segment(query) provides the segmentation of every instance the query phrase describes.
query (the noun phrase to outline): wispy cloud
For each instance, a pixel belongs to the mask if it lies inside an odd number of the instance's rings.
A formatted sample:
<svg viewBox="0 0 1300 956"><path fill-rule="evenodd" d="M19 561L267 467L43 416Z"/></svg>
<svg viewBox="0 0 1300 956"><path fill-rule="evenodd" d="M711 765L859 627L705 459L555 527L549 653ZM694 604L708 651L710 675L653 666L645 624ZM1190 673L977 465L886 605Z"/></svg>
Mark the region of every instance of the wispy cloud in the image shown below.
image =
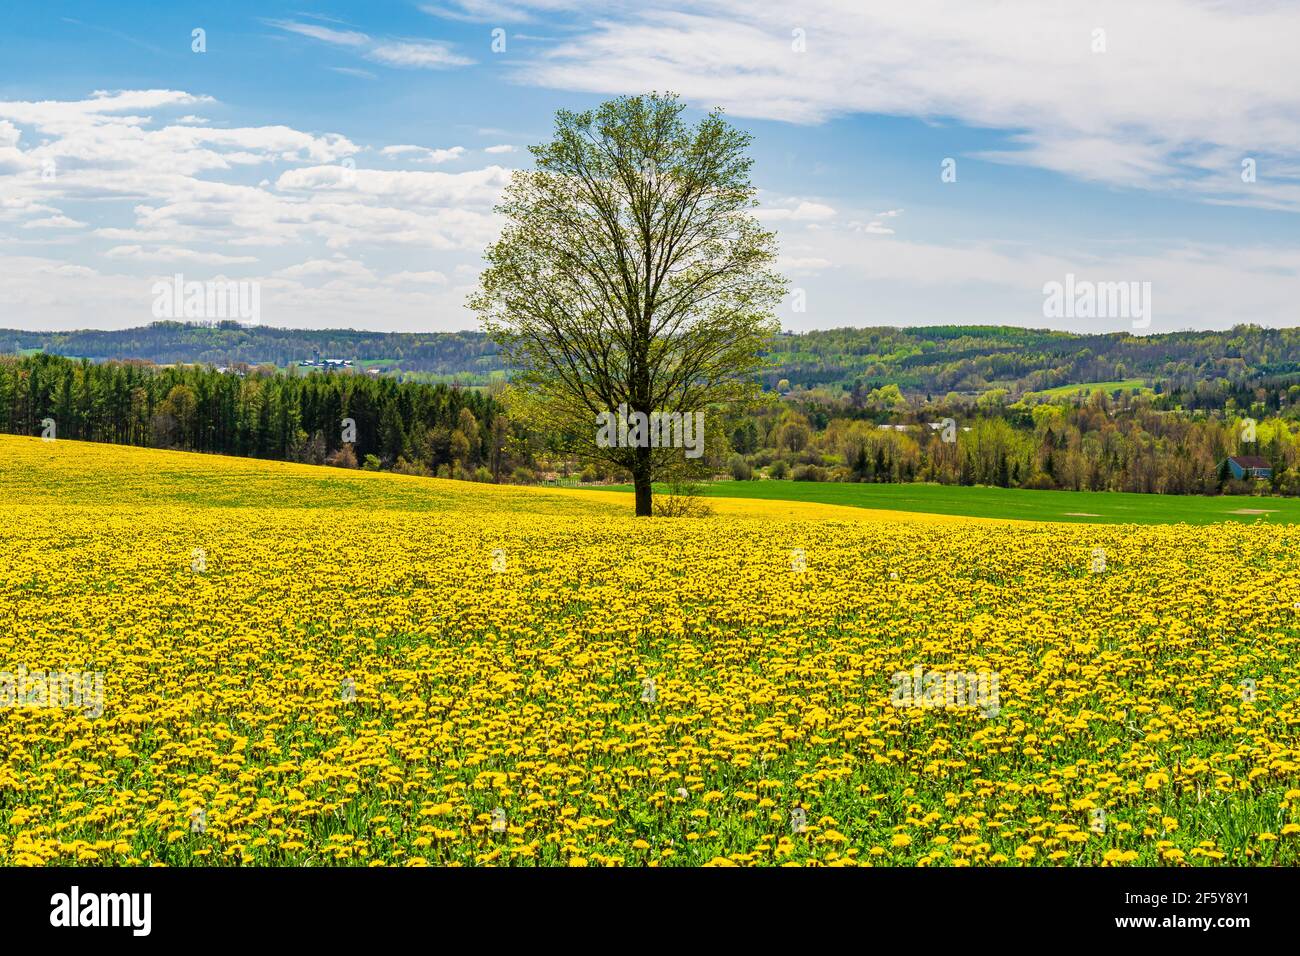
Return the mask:
<svg viewBox="0 0 1300 956"><path fill-rule="evenodd" d="M266 20L267 24L283 30L305 36L331 44L350 47L364 47L374 42L367 34L355 31L341 31L313 24L282 20Z"/></svg>
<svg viewBox="0 0 1300 956"><path fill-rule="evenodd" d="M387 156L404 156L416 162L435 164L440 164L461 158L466 152L464 147L458 146L442 149L437 149L412 145L393 145L384 147L380 150L381 154Z"/></svg>
<svg viewBox="0 0 1300 956"><path fill-rule="evenodd" d="M1204 200L1300 211L1300 179L1285 171L1289 158L1300 152L1300 90L1295 67L1296 7L1283 3L1259 4L1247 10L1210 0L1102 0L1084 5L1011 0L990 6L929 0L890 4L842 0L808 0L795 8L752 0L651 1L610 11L560 46L521 61L515 79L528 84L604 94L672 88L702 107L721 105L734 115L813 125L855 113L956 121L964 126L1006 131L1009 148L972 153L985 159L1046 169L1080 180L1187 194ZM1270 173L1245 182L1240 163L1250 157ZM553 6L520 1L518 6L539 13Z"/></svg>
<svg viewBox="0 0 1300 956"><path fill-rule="evenodd" d="M422 4L419 9L430 16L457 21L479 23L505 23L528 22L534 19L534 11L541 13L552 13L573 9L574 4L563 0L546 0L520 3L497 0L449 0L449 2L438 4Z"/></svg>
<svg viewBox="0 0 1300 956"><path fill-rule="evenodd" d="M339 30L301 21L268 19L263 22L278 29L335 46L353 50L370 61L397 68L443 69L474 64L474 60L456 53L450 45L444 42L424 39L394 38L377 39L363 32L352 30ZM374 75L358 69L354 74L370 77ZM335 68L336 72L346 72L347 68Z"/></svg>
<svg viewBox="0 0 1300 956"><path fill-rule="evenodd" d="M431 69L441 69L450 67L472 65L475 60L456 54L447 44L427 41L402 41L381 44L371 49L367 55L369 59L392 66Z"/></svg>

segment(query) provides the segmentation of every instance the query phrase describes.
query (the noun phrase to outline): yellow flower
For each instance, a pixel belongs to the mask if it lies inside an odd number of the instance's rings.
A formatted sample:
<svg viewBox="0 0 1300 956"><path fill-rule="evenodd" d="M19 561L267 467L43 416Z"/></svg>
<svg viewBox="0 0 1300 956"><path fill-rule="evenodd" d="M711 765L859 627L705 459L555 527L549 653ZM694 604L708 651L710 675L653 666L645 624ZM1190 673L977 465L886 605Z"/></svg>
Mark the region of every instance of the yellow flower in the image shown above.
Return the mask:
<svg viewBox="0 0 1300 956"><path fill-rule="evenodd" d="M3 660L104 675L104 711L28 705L6 711L10 801L0 819L0 861L16 865L615 865L1092 864L1300 865L1294 726L1285 707L1300 694L1300 616L1258 595L1300 579L1300 554L1283 522L1194 526L1000 523L720 497L712 519L635 520L622 496L606 491L550 490L0 435L0 619L21 624L0 633ZM1107 551L1104 575L1088 570L1093 548ZM806 570L791 571L791 548L805 549Z"/></svg>

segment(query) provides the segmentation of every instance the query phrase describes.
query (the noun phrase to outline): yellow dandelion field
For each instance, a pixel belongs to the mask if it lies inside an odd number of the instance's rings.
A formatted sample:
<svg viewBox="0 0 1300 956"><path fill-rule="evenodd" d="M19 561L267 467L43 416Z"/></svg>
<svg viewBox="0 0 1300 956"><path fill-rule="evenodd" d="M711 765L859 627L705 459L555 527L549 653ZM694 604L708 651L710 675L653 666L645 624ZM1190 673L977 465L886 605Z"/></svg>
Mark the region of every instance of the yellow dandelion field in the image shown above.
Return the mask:
<svg viewBox="0 0 1300 956"><path fill-rule="evenodd" d="M1300 864L1300 529L1288 526L1073 526L924 518L775 502L723 503L711 518L635 520L625 496L489 486L276 463L0 436L0 668L9 682L0 721L0 863L11 865L1121 865ZM101 707L15 697L20 672L102 674ZM899 678L981 674L980 699L915 694L898 703Z"/></svg>

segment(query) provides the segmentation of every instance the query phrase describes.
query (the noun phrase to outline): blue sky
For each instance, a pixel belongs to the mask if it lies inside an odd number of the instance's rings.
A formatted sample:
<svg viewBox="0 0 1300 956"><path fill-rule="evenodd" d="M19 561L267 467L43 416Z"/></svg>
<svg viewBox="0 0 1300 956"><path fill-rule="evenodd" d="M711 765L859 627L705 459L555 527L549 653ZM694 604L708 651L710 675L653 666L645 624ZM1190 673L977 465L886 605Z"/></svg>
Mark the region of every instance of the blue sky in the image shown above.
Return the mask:
<svg viewBox="0 0 1300 956"><path fill-rule="evenodd" d="M1081 281L1151 283L1151 332L1246 323L1297 325L1300 269L1300 11L1294 3L1256 4L1247 15L1210 2L1056 4L1015 0L995 6L917 1L905 5L839 0L777 5L736 0L586 4L567 1L444 0L438 3L49 3L4 9L0 35L0 328L126 327L151 321L151 283L160 276L259 281L264 324L414 330L473 328L464 300L499 223L490 209L512 169L527 164L526 145L546 138L555 109L587 107L612 94L672 88L696 108L719 106L752 134L762 216L780 234L783 268L802 295L780 312L785 328L991 322L1087 331L1133 329L1129 316L1045 319L1043 285L1074 273ZM940 181L943 159L956 160L956 182ZM1242 159L1256 162L1255 181L1242 181ZM194 29L205 30L205 53L192 51Z"/></svg>

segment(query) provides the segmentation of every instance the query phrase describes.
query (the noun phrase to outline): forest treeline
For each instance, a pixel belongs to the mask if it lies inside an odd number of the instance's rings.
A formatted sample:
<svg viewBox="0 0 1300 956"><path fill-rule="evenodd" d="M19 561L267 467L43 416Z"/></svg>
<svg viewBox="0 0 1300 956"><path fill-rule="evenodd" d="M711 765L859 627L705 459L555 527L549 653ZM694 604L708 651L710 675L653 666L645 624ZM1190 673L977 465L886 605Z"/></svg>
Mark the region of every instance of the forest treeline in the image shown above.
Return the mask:
<svg viewBox="0 0 1300 956"><path fill-rule="evenodd" d="M1096 389L1031 401L1011 401L998 389L969 401L953 394L937 400L909 399L895 384L848 397L815 392L767 406L729 424L729 470L734 478L766 477L816 481L931 482L1025 488L1184 494L1249 493L1300 494L1300 384L1286 376L1249 387L1222 380L1159 392L1143 387ZM1274 473L1268 480L1234 480L1226 460L1230 455L1264 458Z"/></svg>
<svg viewBox="0 0 1300 956"><path fill-rule="evenodd" d="M769 391L745 408L706 410L706 453L697 464L700 474L745 479L765 477L813 481L913 482L1179 494L1300 493L1300 383L1295 375L1277 375L1250 383L1223 378L1191 385L1106 387L1063 394L1014 398L1004 389L989 389L975 398L952 392L939 398L906 393L894 383L871 389ZM463 389L358 373L242 368L223 372L206 365L159 366L139 361L92 362L42 354L0 357L0 431L39 436L51 420L57 437L357 467L485 481L528 482L567 474L593 483L627 479L607 466L566 457L554 436L530 432L525 422L511 419L497 389ZM1269 480L1234 481L1224 466L1230 454L1264 457L1274 472Z"/></svg>
<svg viewBox="0 0 1300 956"><path fill-rule="evenodd" d="M1080 383L1123 381L1136 378L1161 381L1171 388L1194 388L1197 383L1224 379L1238 383L1300 371L1300 328L1270 329L1242 325L1226 331L1191 331L1139 336L1125 333L1087 335L999 326L939 326L915 328L846 328L777 336L768 352L770 367L763 377L764 387L777 387L784 378L792 388L871 389L894 383L905 392L941 396L951 391L973 396L999 387L1013 396Z"/></svg>
<svg viewBox="0 0 1300 956"><path fill-rule="evenodd" d="M1088 335L1000 326L938 326L913 328L850 328L779 334L766 349L767 367L759 378L765 389L869 390L893 383L907 392L938 397L953 392L972 396L1001 387L1013 397L1070 384L1151 378L1174 388L1193 388L1199 382L1223 379L1239 383L1300 371L1300 330L1239 326L1227 331L1193 331L1141 336L1124 333ZM394 371L453 377L463 384L483 384L507 372L496 345L480 331L388 333L351 330L304 330L242 325L232 320L209 324L168 321L131 329L110 331L32 332L0 329L0 351L40 350L69 357L85 357L96 361L144 359L159 364L271 364L282 367L318 356L382 364Z"/></svg>
<svg viewBox="0 0 1300 956"><path fill-rule="evenodd" d="M97 363L39 354L22 357L0 356L0 431L31 435L47 433L46 420L53 423L53 437L379 469L495 481L515 466L516 448L527 444L510 426L494 399L486 393L361 374L284 374L268 371L236 374L198 365L162 367L138 361Z"/></svg>
<svg viewBox="0 0 1300 956"><path fill-rule="evenodd" d="M143 360L159 364L207 364L222 366L267 364L282 367L319 357L390 362L403 369L445 375L484 376L504 368L495 344L480 332L394 333L338 329L308 330L245 325L232 320L209 323L161 321L142 327L120 330L81 330L65 332L34 332L0 329L0 351L43 351L72 358L86 357L95 361L118 360Z"/></svg>

